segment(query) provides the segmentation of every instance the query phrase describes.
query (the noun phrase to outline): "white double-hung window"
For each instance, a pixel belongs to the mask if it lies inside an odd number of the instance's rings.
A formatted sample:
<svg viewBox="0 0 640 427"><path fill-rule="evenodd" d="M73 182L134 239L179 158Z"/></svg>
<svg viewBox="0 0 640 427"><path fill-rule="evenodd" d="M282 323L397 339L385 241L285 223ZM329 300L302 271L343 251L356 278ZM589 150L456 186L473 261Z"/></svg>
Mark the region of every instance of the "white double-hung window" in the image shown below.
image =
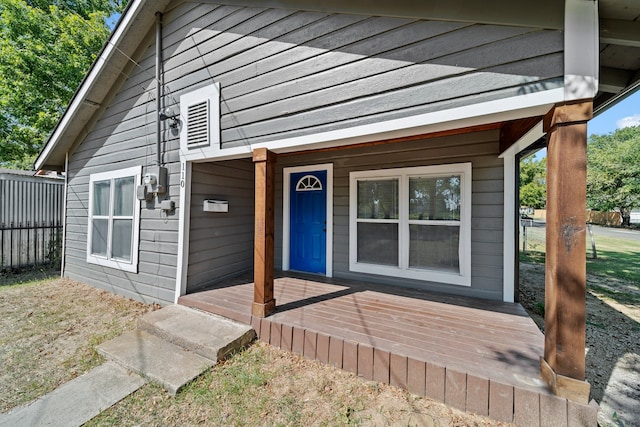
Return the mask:
<svg viewBox="0 0 640 427"><path fill-rule="evenodd" d="M136 196L136 188L140 183L142 167L137 166L120 170L94 174L90 175L87 256L87 262L137 273L138 253L140 204Z"/></svg>
<svg viewBox="0 0 640 427"><path fill-rule="evenodd" d="M350 271L360 272L467 286L471 284L470 269L471 255L471 163L354 172L350 173Z"/></svg>

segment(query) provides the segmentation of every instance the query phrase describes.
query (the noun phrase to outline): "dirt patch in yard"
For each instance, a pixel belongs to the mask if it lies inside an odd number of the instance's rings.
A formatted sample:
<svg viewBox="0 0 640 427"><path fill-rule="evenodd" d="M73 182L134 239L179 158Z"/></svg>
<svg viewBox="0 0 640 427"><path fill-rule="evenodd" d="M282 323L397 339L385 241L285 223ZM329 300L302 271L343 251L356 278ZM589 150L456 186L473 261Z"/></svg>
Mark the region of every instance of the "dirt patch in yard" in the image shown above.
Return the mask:
<svg viewBox="0 0 640 427"><path fill-rule="evenodd" d="M48 392L103 362L95 350L96 345L134 327L136 318L155 307L136 302L65 279L52 279L34 283L0 287L0 393L0 413L14 406L28 402Z"/></svg>
<svg viewBox="0 0 640 427"><path fill-rule="evenodd" d="M156 386L147 385L89 422L86 426L117 425L134 425L157 426L173 425L252 426L335 426L339 425L444 427L449 426L508 426L512 425L465 413L435 401L417 396L392 386L365 380L349 373L270 346L257 341L248 349L200 377L174 399Z"/></svg>
<svg viewBox="0 0 640 427"><path fill-rule="evenodd" d="M306 425L415 425L442 426L507 425L478 416L467 414L439 403L390 386L364 380L354 375L256 342L250 348L204 374L173 399L158 386L147 385L92 421L89 425ZM103 362L95 350L96 345L134 327L139 316L158 307L143 304L65 279L52 279L35 283L0 287L0 362L4 368L0 371L0 412L35 399ZM630 355L640 355L640 289L636 285L589 275L588 280L587 309L587 380L592 386L591 397L600 402L616 362ZM521 264L521 301L542 329L544 304L544 265Z"/></svg>
<svg viewBox="0 0 640 427"><path fill-rule="evenodd" d="M586 316L586 380L591 384L591 397L600 403L616 363L620 360L625 360L634 355L640 355L640 286L613 278L606 278L594 275L587 275ZM544 265L521 263L520 276L520 301L541 329L544 330Z"/></svg>
<svg viewBox="0 0 640 427"><path fill-rule="evenodd" d="M397 425L446 426L505 426L510 425L460 411L438 402L415 395L391 386L365 380L347 372L256 342L249 348L204 374L173 398L157 385L147 385L91 421L87 425L143 425L154 426L177 425ZM0 287L0 362L3 367L0 377L0 412L29 401L50 391L102 362L95 350L96 345L134 327L137 317L155 308L65 279L55 279L33 284Z"/></svg>

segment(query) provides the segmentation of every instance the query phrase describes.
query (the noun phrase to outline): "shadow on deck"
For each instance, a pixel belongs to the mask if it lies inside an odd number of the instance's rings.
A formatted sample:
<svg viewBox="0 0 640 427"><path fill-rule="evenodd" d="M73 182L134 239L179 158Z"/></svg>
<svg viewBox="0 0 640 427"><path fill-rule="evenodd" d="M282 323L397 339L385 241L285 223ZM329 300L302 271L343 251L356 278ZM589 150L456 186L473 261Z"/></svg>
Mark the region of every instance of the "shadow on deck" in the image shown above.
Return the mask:
<svg viewBox="0 0 640 427"><path fill-rule="evenodd" d="M253 326L260 340L281 348L354 373L366 379L387 383L442 402L462 410L525 426L555 425L582 425L595 414L593 408L568 401L550 394L539 377L539 359L544 350L544 337L520 304L507 303L432 293L416 290L359 282L316 277L288 275L275 279L274 292L277 306L275 314L263 319L252 317L253 285L251 278L238 278L180 298L179 304L224 316Z"/></svg>

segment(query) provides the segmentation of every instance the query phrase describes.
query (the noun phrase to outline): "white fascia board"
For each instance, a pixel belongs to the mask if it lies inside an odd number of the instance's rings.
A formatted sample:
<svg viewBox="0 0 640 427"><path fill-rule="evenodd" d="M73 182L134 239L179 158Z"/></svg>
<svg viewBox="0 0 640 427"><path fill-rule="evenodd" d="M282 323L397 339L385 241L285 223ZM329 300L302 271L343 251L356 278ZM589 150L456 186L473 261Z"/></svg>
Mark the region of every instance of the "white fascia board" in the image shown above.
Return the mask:
<svg viewBox="0 0 640 427"><path fill-rule="evenodd" d="M599 59L599 36L598 5L597 1L573 0L566 0L565 7L565 16L564 47L565 55L564 62L565 66L564 73L565 101L593 98L598 93Z"/></svg>
<svg viewBox="0 0 640 427"><path fill-rule="evenodd" d="M116 28L102 51L95 61L78 91L74 96L69 106L48 140L45 146L34 163L35 169L38 170L44 166L52 150L57 146L65 132L86 99L89 92L103 72L113 54L117 50L116 46L120 43L134 21L145 0L134 0L130 6L128 13L121 18L122 20Z"/></svg>
<svg viewBox="0 0 640 427"><path fill-rule="evenodd" d="M350 128L278 140L223 149L216 147L209 158L197 157L180 149L180 159L202 162L215 160L216 161L250 157L255 148L266 148L277 153L283 153L343 146L360 143L413 136L517 119L527 117L545 115L556 103L564 101L564 87L550 90L476 104L404 118L357 126Z"/></svg>

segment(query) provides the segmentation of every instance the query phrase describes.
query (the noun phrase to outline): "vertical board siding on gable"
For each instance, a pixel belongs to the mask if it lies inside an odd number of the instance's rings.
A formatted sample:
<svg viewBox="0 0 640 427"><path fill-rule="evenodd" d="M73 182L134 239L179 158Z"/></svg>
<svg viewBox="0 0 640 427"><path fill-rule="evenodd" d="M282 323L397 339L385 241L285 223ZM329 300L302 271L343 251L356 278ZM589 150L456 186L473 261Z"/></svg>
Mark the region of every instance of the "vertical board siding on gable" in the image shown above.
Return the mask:
<svg viewBox="0 0 640 427"><path fill-rule="evenodd" d="M279 157L277 165L276 222L276 266L281 267L282 260L282 169L286 167L327 163L334 163L334 233L333 276L392 284L498 300L502 300L502 234L503 210L502 159L498 158L498 131L487 131L478 133L365 147ZM472 162L472 222L471 239L472 261L472 284L470 288L452 285L446 285L349 272L349 172L357 171L457 163Z"/></svg>
<svg viewBox="0 0 640 427"><path fill-rule="evenodd" d="M189 260L187 282L187 292L191 292L241 272L250 270L253 266L254 222L254 166L251 160L233 160L224 162L208 163L194 163L192 169L192 185ZM203 203L205 199L227 200L229 204L229 213L203 212Z"/></svg>

